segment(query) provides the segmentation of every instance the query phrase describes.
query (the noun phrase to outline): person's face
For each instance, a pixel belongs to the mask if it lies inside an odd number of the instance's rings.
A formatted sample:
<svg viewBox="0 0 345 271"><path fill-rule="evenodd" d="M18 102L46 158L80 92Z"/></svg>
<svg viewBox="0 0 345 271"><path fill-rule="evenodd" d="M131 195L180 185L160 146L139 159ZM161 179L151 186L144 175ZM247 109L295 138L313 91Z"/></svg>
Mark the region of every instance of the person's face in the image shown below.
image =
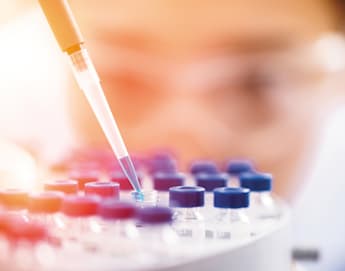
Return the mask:
<svg viewBox="0 0 345 271"><path fill-rule="evenodd" d="M307 53L292 49L304 43L312 42L320 33L329 30L331 21L326 7L317 1L277 1L272 0L242 1L167 1L154 0L145 1L76 1L73 6L87 40L87 45L95 62L109 102L130 151L143 151L161 147L174 149L184 161L199 158L206 158L222 160L231 157L247 157L256 161L260 169L272 172L277 176L277 193L288 192L290 183L284 182L292 173L308 144L322 93L314 87L312 77L317 75ZM72 91L72 108L80 134L86 144L93 145L105 144L104 137L80 91Z"/></svg>

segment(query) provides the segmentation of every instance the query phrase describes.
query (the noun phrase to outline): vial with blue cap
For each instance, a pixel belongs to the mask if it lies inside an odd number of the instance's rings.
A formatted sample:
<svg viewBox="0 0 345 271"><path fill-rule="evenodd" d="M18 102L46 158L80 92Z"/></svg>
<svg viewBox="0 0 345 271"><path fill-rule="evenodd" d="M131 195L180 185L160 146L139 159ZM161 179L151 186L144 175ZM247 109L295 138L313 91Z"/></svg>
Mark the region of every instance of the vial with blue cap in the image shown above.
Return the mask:
<svg viewBox="0 0 345 271"><path fill-rule="evenodd" d="M139 237L141 248L141 254L145 254L145 261L161 261L163 256L171 256L177 252L179 240L178 236L172 228L171 225L173 218L173 212L170 208L166 207L147 207L138 209L136 216L137 217L137 221L141 226L139 229Z"/></svg>
<svg viewBox="0 0 345 271"><path fill-rule="evenodd" d="M202 213L202 209L204 206L204 200L205 188L197 186L180 186L176 187L169 188L169 206L175 209L173 227L181 238L186 238L200 241L204 239L205 233L205 219Z"/></svg>
<svg viewBox="0 0 345 271"><path fill-rule="evenodd" d="M250 197L251 199L250 215L253 219L257 226L256 228L258 232L270 226L275 220L279 219L281 212L279 205L274 199L271 194L272 186L272 175L264 173L248 173L240 174L240 179L241 187L250 189L251 193Z"/></svg>
<svg viewBox="0 0 345 271"><path fill-rule="evenodd" d="M243 160L230 160L227 165L226 170L230 177L229 180L230 181L229 186L232 187L240 187L240 185L239 176L244 173L254 171L254 167L252 162L253 161L241 159Z"/></svg>
<svg viewBox="0 0 345 271"><path fill-rule="evenodd" d="M195 179L196 185L205 188L205 213L209 215L212 215L209 213L213 212L213 190L220 187L226 187L227 185L227 177L225 174L217 173L203 173L195 175Z"/></svg>
<svg viewBox="0 0 345 271"><path fill-rule="evenodd" d="M99 247L102 253L115 257L125 257L127 260L138 251L138 230L135 224L135 217L137 209L133 203L117 200L113 198L108 198L100 203L98 210L98 216L101 220L102 229L97 239L99 243L98 247Z"/></svg>
<svg viewBox="0 0 345 271"><path fill-rule="evenodd" d="M244 240L251 237L251 226L249 218L246 211L249 206L249 189L239 188L224 187L222 188L218 188L214 190L214 206L217 210L217 213L211 227L206 230L206 238L214 239L231 240L233 241Z"/></svg>
<svg viewBox="0 0 345 271"><path fill-rule="evenodd" d="M154 174L152 178L153 182L153 187L158 193L158 201L160 205L167 206L169 205L169 190L171 187L180 186L184 185L185 180L185 176L181 173L168 173L161 172Z"/></svg>

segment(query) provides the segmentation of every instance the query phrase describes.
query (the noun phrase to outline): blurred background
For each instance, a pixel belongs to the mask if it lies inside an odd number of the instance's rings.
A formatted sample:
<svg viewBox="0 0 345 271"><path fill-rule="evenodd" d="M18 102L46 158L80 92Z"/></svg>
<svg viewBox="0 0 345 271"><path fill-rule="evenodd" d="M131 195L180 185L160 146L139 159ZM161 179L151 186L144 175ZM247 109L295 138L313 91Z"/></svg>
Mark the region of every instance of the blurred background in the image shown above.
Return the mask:
<svg viewBox="0 0 345 271"><path fill-rule="evenodd" d="M318 248L321 256L319 262L311 264L308 270L344 270L345 264L342 255L345 245L342 237L345 233L345 218L340 209L345 203L342 194L345 176L343 167L345 127L344 92L345 42L343 37L345 8L343 1L322 0L284 1L263 0L249 1L206 1L202 3L195 1L91 1L70 0L71 4L96 64L109 101L130 151L136 153L144 153L156 148L169 148L178 154L182 166L197 158L209 158L220 162L232 157L251 158L262 171L272 172L275 177L275 191L293 205L295 244ZM54 38L36 1L0 0L0 134L1 142L0 167L1 185L35 187L37 179L45 177L42 172L72 155L75 149L109 149L83 95L71 78L70 70Z"/></svg>

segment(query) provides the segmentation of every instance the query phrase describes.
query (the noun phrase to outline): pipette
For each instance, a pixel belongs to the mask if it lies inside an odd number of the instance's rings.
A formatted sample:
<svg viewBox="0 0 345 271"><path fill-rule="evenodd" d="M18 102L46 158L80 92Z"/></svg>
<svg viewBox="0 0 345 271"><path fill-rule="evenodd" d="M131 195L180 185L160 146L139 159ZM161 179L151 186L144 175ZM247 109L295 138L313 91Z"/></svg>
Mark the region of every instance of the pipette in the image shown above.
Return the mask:
<svg viewBox="0 0 345 271"><path fill-rule="evenodd" d="M136 172L119 130L106 99L100 83L100 80L87 51L85 47L83 47L84 41L80 31L67 0L39 0L42 9L60 47L69 57L75 78L79 86L84 93L112 149L116 156L123 171L131 183L136 192L141 196L141 189Z"/></svg>

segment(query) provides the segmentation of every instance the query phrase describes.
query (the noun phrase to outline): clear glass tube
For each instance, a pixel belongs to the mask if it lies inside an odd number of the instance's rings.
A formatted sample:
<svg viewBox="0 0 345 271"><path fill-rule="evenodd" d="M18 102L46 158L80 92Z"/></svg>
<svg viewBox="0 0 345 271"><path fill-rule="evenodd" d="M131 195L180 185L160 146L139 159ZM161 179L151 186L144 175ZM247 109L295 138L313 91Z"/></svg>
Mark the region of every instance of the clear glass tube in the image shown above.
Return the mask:
<svg viewBox="0 0 345 271"><path fill-rule="evenodd" d="M138 231L134 222L132 219L128 219L124 220L117 219L117 220L101 220L102 229L98 236L99 248L101 252L114 257L123 257L127 258L132 256L132 254L137 254L138 250ZM121 244L121 246L118 245Z"/></svg>
<svg viewBox="0 0 345 271"><path fill-rule="evenodd" d="M281 213L279 206L271 195L270 191L266 191L262 192L250 192L250 200L251 204L249 209L249 213L250 217L253 222L255 230L255 234L263 233L273 227L277 220L279 220Z"/></svg>
<svg viewBox="0 0 345 271"><path fill-rule="evenodd" d="M251 226L249 218L247 214L245 208L234 209L226 208L217 208L217 214L214 222L211 229L207 230L206 234L208 238L216 239L231 240L242 240L251 237Z"/></svg>
<svg viewBox="0 0 345 271"><path fill-rule="evenodd" d="M205 236L205 221L204 217L201 212L201 208L176 208L175 211L173 225L172 225L174 229L181 238L190 238L196 240L203 240Z"/></svg>
<svg viewBox="0 0 345 271"><path fill-rule="evenodd" d="M158 195L157 191L153 190L142 190L141 192L133 191L131 193L132 198L135 202L138 207L148 207L157 206L158 202Z"/></svg>

